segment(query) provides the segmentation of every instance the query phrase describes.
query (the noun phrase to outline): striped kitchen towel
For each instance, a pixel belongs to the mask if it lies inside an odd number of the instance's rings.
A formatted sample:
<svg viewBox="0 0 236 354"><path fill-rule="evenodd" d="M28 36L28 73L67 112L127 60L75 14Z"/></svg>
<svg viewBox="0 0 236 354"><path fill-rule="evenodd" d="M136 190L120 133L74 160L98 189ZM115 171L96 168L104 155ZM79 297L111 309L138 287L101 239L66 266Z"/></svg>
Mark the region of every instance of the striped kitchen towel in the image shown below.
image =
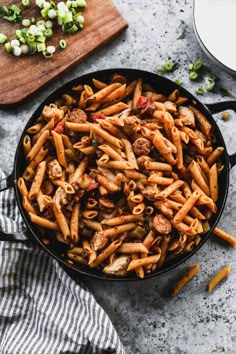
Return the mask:
<svg viewBox="0 0 236 354"><path fill-rule="evenodd" d="M35 243L29 240L25 234L25 226L17 208L13 191L11 188L0 193L0 250L0 354L7 354L117 354L125 354L124 350L117 334L109 318L101 307L97 303L92 295L82 282L71 278L58 262L51 257ZM0 180L5 176L0 169Z"/></svg>

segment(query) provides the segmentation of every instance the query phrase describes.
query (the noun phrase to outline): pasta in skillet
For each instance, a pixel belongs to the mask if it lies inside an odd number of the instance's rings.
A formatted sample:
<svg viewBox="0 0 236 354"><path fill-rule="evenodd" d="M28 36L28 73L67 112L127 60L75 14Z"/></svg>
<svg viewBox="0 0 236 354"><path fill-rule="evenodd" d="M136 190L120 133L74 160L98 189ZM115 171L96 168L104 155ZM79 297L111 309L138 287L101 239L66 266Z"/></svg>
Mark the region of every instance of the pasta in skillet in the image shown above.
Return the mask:
<svg viewBox="0 0 236 354"><path fill-rule="evenodd" d="M157 92L139 78L131 82L121 75L114 75L108 83L96 79L74 87L56 101L44 107L35 125L29 128L23 142L27 165L23 174L18 180L18 187L22 197L23 205L32 222L50 231L58 241L68 244L67 258L69 262L77 262L92 268L98 268L105 273L122 276L134 271L141 278L182 254L190 252L200 243L202 234L207 231L209 218L217 211L216 203L218 198L218 177L223 168L220 157L224 149L220 147L214 147L212 127L204 115L194 107L187 104L187 99L176 90L167 97Z"/></svg>

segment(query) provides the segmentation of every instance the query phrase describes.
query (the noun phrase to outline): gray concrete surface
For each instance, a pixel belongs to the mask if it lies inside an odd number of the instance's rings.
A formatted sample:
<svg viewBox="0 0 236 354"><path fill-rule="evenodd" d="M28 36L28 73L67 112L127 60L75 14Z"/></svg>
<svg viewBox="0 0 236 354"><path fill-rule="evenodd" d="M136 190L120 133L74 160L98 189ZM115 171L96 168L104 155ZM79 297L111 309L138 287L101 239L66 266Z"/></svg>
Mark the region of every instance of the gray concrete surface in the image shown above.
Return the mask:
<svg viewBox="0 0 236 354"><path fill-rule="evenodd" d="M236 270L235 250L228 246L217 241L212 237L191 259L174 270L158 278L132 283L106 283L89 279L87 283L97 299L107 312L114 324L128 354L202 354L221 353L232 354L236 353L236 284L235 280ZM127 67L143 69L154 72L165 60L170 59L180 64L180 69L167 77L183 79L183 86L194 93L195 87L188 79L188 63L201 58L211 70L218 75L224 86L236 95L236 85L235 78L218 68L205 56L197 42L193 29L192 13L193 1L189 0L145 0L139 1L113 0L114 3L129 23L128 30L68 73L56 80L27 102L7 111L0 109L0 165L7 173L11 172L16 147L22 131L27 121L39 103L51 92L65 82L81 74L98 69L114 67ZM236 236L236 168L231 171L229 194L225 210L218 225ZM200 273L175 299L167 296L169 287L185 270L189 265L200 262ZM223 122L219 114L215 116L226 141L229 154L236 151L235 137L236 131L235 113L231 112L231 119L227 122ZM232 274L210 296L207 292L207 284L211 276L229 261L232 265ZM224 101L222 94L210 93L201 98L202 102Z"/></svg>

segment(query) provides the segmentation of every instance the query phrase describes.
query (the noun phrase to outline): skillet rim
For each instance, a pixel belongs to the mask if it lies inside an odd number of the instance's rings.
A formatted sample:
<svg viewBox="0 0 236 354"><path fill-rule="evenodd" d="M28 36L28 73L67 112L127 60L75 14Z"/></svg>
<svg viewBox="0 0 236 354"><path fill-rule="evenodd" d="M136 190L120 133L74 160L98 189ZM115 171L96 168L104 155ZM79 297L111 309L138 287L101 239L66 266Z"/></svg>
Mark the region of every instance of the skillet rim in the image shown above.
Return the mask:
<svg viewBox="0 0 236 354"><path fill-rule="evenodd" d="M22 205L21 196L16 184L14 186L17 203L24 221L28 227L30 236L51 256L65 266L80 274L101 280L122 282L129 281L137 281L144 280L159 276L170 271L185 262L195 254L205 243L209 238L217 224L218 223L224 209L227 198L229 186L229 181L230 163L224 139L221 132L214 119L208 107L204 104L195 96L186 89L167 78L148 71L130 68L110 68L86 73L63 84L48 95L37 107L27 122L22 132L15 155L13 171L13 177L15 181L19 178L18 174L21 160L17 159L23 150L22 143L26 131L38 117L42 110L45 104L52 103L64 90L64 92L76 84L77 84L97 76L108 76L117 73L126 75L129 80L129 76L141 77L146 81L145 77L150 77L158 84L159 81L164 83L167 88L171 92L175 89L179 90L181 94L190 99L192 104L203 113L214 127L214 132L217 132L216 136L220 141L220 146L224 147L223 157L225 164L224 174L226 178L224 179L225 183L225 189L221 203L217 213L209 231L203 236L200 243L190 252L178 257L163 267L155 271L148 274L142 279L132 274L124 277L106 275L99 270L75 264L71 264L64 259L59 255L54 253L44 243L37 234L40 230L31 221L28 216Z"/></svg>

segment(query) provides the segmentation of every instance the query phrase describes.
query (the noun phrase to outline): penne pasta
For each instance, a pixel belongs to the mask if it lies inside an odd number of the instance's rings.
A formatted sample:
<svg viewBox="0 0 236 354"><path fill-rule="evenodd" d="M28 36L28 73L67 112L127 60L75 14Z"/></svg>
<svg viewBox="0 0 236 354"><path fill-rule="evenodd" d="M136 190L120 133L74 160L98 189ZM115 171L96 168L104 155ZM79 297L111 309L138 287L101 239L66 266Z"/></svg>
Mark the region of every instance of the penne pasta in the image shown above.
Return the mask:
<svg viewBox="0 0 236 354"><path fill-rule="evenodd" d="M211 293L218 284L221 281L227 276L230 274L231 270L231 265L229 264L224 267L214 276L213 276L209 282L208 287L208 292Z"/></svg>
<svg viewBox="0 0 236 354"><path fill-rule="evenodd" d="M70 264L76 263L93 268L108 275L125 276L131 271L142 279L148 273L157 272L168 264L170 260L178 261L179 257L193 251L202 241L205 234L210 231L211 218L217 211L218 193L218 178L224 167L224 148L217 145L217 138L213 133L212 125L197 107L189 106L187 97L180 96L180 91L176 90L167 95L157 92L153 84L145 82L141 76L132 81L119 73L102 82L95 77L89 82L84 82L74 86L51 103L43 107L36 122L28 127L22 142L25 153L25 170L16 183L22 198L22 203L32 222L39 226L46 229L55 242L62 242L68 250L64 256ZM217 228L213 232L232 245L236 245L234 237Z"/></svg>

